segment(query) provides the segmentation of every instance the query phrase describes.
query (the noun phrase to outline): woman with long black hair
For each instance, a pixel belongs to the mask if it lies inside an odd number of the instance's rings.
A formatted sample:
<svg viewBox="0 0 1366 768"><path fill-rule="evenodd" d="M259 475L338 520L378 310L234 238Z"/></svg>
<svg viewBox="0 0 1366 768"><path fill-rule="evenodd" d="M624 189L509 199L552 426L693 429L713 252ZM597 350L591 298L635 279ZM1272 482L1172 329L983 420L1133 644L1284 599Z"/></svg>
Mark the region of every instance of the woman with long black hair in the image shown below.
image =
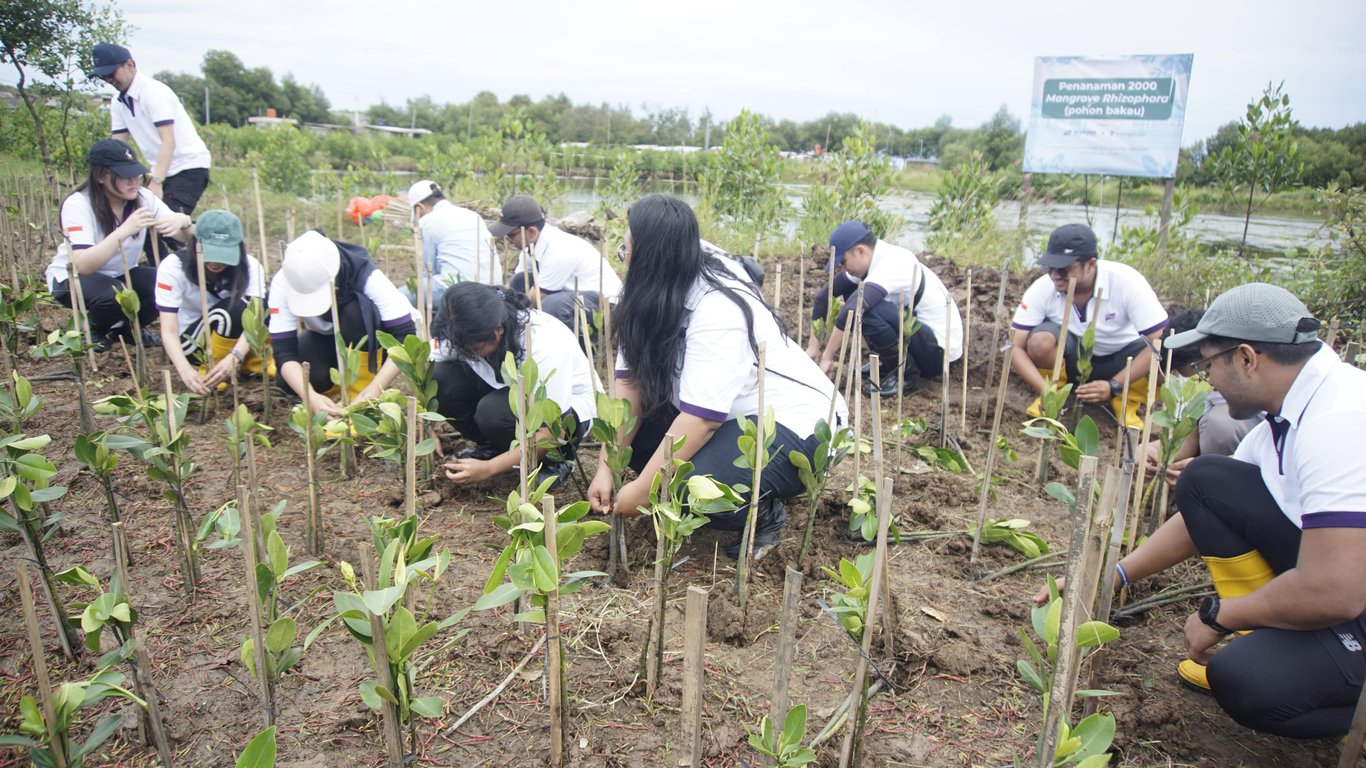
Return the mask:
<svg viewBox="0 0 1366 768"><path fill-rule="evenodd" d="M161 314L161 329L166 356L188 390L206 396L210 389L227 380L244 364L250 372L261 373L259 359L250 352L247 339L243 334L242 313L252 297L265 299L264 272L259 260L247 253L241 223L237 216L225 210L208 210L196 221L193 241L179 252L167 256L158 267L156 283L156 306ZM202 345L202 328L206 321L209 329L207 355L200 354L202 359L216 362L202 374L187 357ZM206 294L201 298L199 282L199 263L202 258ZM207 304L208 318L203 317L203 304Z"/></svg>
<svg viewBox="0 0 1366 768"><path fill-rule="evenodd" d="M54 299L68 308L73 305L69 268L78 276L92 338L101 346L107 345L109 337L116 333L131 341L131 329L114 296L125 287L125 268L141 303L139 318L147 344L156 341L146 327L158 317L154 301L155 269L138 264L149 227L164 237L187 241L191 225L190 216L172 211L140 182L147 170L127 144L114 138L97 141L89 151L87 180L62 202L60 217L64 239L44 276Z"/></svg>
<svg viewBox="0 0 1366 768"><path fill-rule="evenodd" d="M434 376L438 384L438 411L454 421L461 433L476 444L458 452L445 466L448 478L458 483L476 483L517 469L522 453L509 447L516 438L516 417L508 397L511 383L503 379L502 365L509 353L520 367L529 355L535 362L548 398L558 406L563 416L573 415L572 443L555 451L559 458L548 457L548 448L536 448L541 478L555 476L560 484L570 472L569 456L595 416L598 381L572 331L553 316L532 308L525 294L472 282L461 282L446 289L432 332L437 346ZM551 439L551 431L542 424L536 440L542 445Z"/></svg>
<svg viewBox="0 0 1366 768"><path fill-rule="evenodd" d="M616 366L617 394L627 399L637 417L637 429L625 436L633 448L631 464L639 476L612 494L610 469L602 462L588 492L590 502L597 511L633 516L646 504L652 482L666 459L665 433L686 441L673 457L692 461L696 472L730 485L752 483L751 470L737 469L739 418L758 416L758 351L761 343L766 347L765 407L775 413L774 457L763 473L754 546L756 559L776 545L787 517L782 501L803 490L797 473L786 457L795 450L811 458L816 448L815 424L826 417L833 396L838 420L843 420L848 410L831 383L798 344L792 340L747 275L701 249L695 213L682 200L656 195L637 201L628 212L625 254L628 272L614 319L614 333L619 355ZM747 509L711 516L710 527L735 531L743 529ZM738 554L739 540L727 552Z"/></svg>

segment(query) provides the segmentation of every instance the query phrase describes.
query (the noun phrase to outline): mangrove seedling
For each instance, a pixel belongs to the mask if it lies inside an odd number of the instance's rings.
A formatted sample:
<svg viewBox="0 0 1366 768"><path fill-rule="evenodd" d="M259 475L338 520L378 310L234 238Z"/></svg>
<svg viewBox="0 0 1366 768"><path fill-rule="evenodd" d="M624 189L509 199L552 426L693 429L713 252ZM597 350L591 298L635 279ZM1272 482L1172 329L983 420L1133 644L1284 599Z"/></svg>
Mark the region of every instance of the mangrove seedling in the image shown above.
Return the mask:
<svg viewBox="0 0 1366 768"><path fill-rule="evenodd" d="M15 370L14 356L18 350L18 344L21 334L34 332L38 326L28 318L37 317L35 309L39 301L39 294L31 284L21 289L0 282L0 352L5 362L4 371L11 372Z"/></svg>
<svg viewBox="0 0 1366 768"><path fill-rule="evenodd" d="M37 413L43 402L41 398L34 395L29 380L19 375L17 371L11 371L12 387L0 387L0 418L9 424L9 433L14 434L22 432L24 421Z"/></svg>
<svg viewBox="0 0 1366 768"><path fill-rule="evenodd" d="M877 536L876 490L874 482L861 474L844 490L852 495L847 504L850 509L848 525L849 537L855 541L872 542ZM900 543L901 535L894 516L889 523L889 540L895 543Z"/></svg>
<svg viewBox="0 0 1366 768"><path fill-rule="evenodd" d="M1042 651L1023 628L1018 629L1018 634L1029 658L1016 661L1021 676L1042 699L1042 723L1047 721L1054 666L1057 662L1058 638L1061 623L1062 601L1055 581L1050 575L1048 583L1050 598L1046 603L1031 609L1031 626L1044 647ZM1085 718L1074 727L1068 727L1065 717L1062 723L1054 766L1076 765L1080 768L1102 768L1109 764L1110 756L1107 752L1115 734L1114 715L1098 712ZM1102 621L1088 621L1075 628L1076 647L1083 650L1096 648L1119 637L1118 630ZM1115 695L1112 691L1094 690L1080 690L1076 695L1082 698ZM1044 750L1046 735L1041 727L1035 749Z"/></svg>
<svg viewBox="0 0 1366 768"><path fill-rule="evenodd" d="M50 485L57 468L40 451L51 442L49 435L26 436L21 433L0 437L0 503L0 531L18 534L38 567L45 597L65 653L71 658L79 652L79 641L65 607L55 589L52 572L44 551L44 542L56 532L56 526L64 514L46 514L45 504L66 494L66 487Z"/></svg>
<svg viewBox="0 0 1366 768"><path fill-rule="evenodd" d="M264 543L263 556L255 565L256 586L262 609L262 623L265 628L265 652L266 676L274 683L299 661L302 655L331 620L325 622L310 632L301 647L294 646L298 633L297 621L292 615L308 598L300 600L287 607L282 604L281 593L284 583L290 578L323 565L318 559L290 565L290 551L277 529L279 519L286 507L286 501L281 501L269 512L260 515L259 533ZM248 635L239 647L239 658L253 676L257 675L254 639ZM231 521L224 527L231 530Z"/></svg>
<svg viewBox="0 0 1366 768"><path fill-rule="evenodd" d="M1093 419L1088 415L1081 418L1074 433L1054 417L1041 417L1030 419L1020 432L1026 436L1036 438L1046 442L1057 442L1059 455L1063 462L1074 469L1078 468L1081 456L1097 456L1099 448L1099 430Z"/></svg>
<svg viewBox="0 0 1366 768"><path fill-rule="evenodd" d="M146 351L143 342L139 314L141 310L141 301L136 291L130 286L117 291L115 295L115 299L132 329L132 336L135 348L135 359L134 380L135 387L139 388L147 385L146 373L147 369L146 360Z"/></svg>
<svg viewBox="0 0 1366 768"><path fill-rule="evenodd" d="M417 401L419 411L436 413L437 407L437 383L433 374L433 366L430 359L432 348L431 343L414 334L406 337L401 341L381 330L377 336L389 359L393 361L408 383L410 392ZM433 470L430 453L420 454L423 462L422 471L424 477L431 477Z"/></svg>
<svg viewBox="0 0 1366 768"><path fill-rule="evenodd" d="M246 337L250 351L260 360L262 385L262 423L269 425L272 413L272 389L275 383L271 374L273 349L269 339L268 328L268 309L263 301L258 297L252 297L243 310L241 318L242 326L242 334Z"/></svg>
<svg viewBox="0 0 1366 768"><path fill-rule="evenodd" d="M55 722L51 725L67 768L84 768L87 760L121 725L122 715L118 710L105 715L84 740L78 741L77 732L81 710L97 708L100 703L109 698L123 698L145 708L146 702L124 687L125 677L112 668L102 668L86 681L62 683L53 694ZM49 724L33 695L23 695L19 701L20 718L18 734L0 735L0 746L12 746L26 749L32 764L41 768L56 768L57 764L49 734Z"/></svg>
<svg viewBox="0 0 1366 768"><path fill-rule="evenodd" d="M1173 462L1183 443L1194 433L1205 410L1205 403L1213 389L1208 383L1196 377L1183 378L1169 377L1160 390L1163 407L1152 415L1152 424L1158 428L1159 454L1157 458L1157 470L1148 484L1143 497L1145 505L1153 504L1155 490L1164 483L1167 470ZM1165 508L1165 499L1158 505Z"/></svg>
<svg viewBox="0 0 1366 768"><path fill-rule="evenodd" d="M825 420L821 419L816 423L814 434L818 440L814 453L814 462L800 451L790 451L788 455L789 462L796 468L804 489L808 510L807 521L798 557L798 568L804 563L812 538L819 500L823 494L831 474L853 451L852 432L845 426L833 431Z"/></svg>
<svg viewBox="0 0 1366 768"><path fill-rule="evenodd" d="M825 317L815 318L811 321L812 332L823 346L826 342L835 326L835 322L844 305L844 298L835 296L829 301Z"/></svg>
<svg viewBox="0 0 1366 768"><path fill-rule="evenodd" d="M635 429L636 418L632 411L629 401L624 398L612 398L608 393L600 392L596 394L597 415L591 423L590 432L601 445L600 454L611 473L613 498L622 484L624 475L632 457L632 447L623 441L623 435ZM624 518L612 514L610 536L608 572L616 586L623 587L630 581L624 554Z"/></svg>
<svg viewBox="0 0 1366 768"><path fill-rule="evenodd" d="M86 395L84 370L82 359L90 349L80 331L73 329L72 323L69 319L64 328L55 330L47 335L45 342L28 348L30 356L40 360L51 360L66 356L71 362L72 370L77 386L82 432L95 432L90 404Z"/></svg>
<svg viewBox="0 0 1366 768"><path fill-rule="evenodd" d="M249 461L254 455L248 444L254 444L269 449L271 445L267 434L272 428L256 420L245 404L239 404L233 412L225 421L226 435L225 439L232 457L232 487L243 484L241 468L244 461L248 461L248 476L252 487L256 487L254 462Z"/></svg>
<svg viewBox="0 0 1366 768"><path fill-rule="evenodd" d="M868 552L858 556L854 562L841 558L837 570L824 566L820 569L838 584L844 588L844 592L834 592L831 596L832 605L830 610L839 620L844 629L857 640L861 641L866 619L868 592L875 556L874 552Z"/></svg>
<svg viewBox="0 0 1366 768"><path fill-rule="evenodd" d="M402 469L407 463L407 435L409 427L406 415L408 397L397 390L390 389L383 391L379 397L348 407L345 411L345 417L358 437L365 443L367 455L395 464ZM438 441L434 436L417 441L414 448L415 458L427 457L435 451ZM418 420L424 422L444 421L444 417L437 413L421 410L417 412Z"/></svg>
<svg viewBox="0 0 1366 768"><path fill-rule="evenodd" d="M814 750L802 745L805 735L808 715L806 705L798 705L788 710L781 733L777 735L777 740L775 745L773 724L767 715L761 719L759 733L749 733L748 744L759 754L769 759L771 765L781 768L800 768L815 762L818 758Z"/></svg>
<svg viewBox="0 0 1366 768"><path fill-rule="evenodd" d="M255 735L237 759L234 768L274 768L277 754L276 731L276 726L270 726Z"/></svg>

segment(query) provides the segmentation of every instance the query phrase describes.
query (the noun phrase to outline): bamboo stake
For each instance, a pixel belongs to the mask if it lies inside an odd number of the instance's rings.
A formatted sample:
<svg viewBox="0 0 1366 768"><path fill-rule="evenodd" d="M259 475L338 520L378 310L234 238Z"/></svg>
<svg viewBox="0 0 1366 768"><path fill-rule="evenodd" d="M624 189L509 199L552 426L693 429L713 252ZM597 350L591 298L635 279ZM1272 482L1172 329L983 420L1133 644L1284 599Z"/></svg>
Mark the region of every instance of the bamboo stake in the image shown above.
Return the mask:
<svg viewBox="0 0 1366 768"><path fill-rule="evenodd" d="M1065 352L1067 344L1071 315L1075 312L1074 301L1076 282L1076 278L1069 278L1065 301L1058 336L1056 341L1054 362L1047 381L1049 385L1055 386L1065 363ZM1048 467L1049 441L1041 439L1036 470L1036 478L1040 486L1047 481L1048 473Z"/></svg>
<svg viewBox="0 0 1366 768"><path fill-rule="evenodd" d="M242 536L242 549L245 566L245 585L247 590L255 670L259 686L258 697L263 719L263 727L267 728L274 724L274 692L269 672L263 613L257 582L257 568L260 561L255 516L252 512L249 492L243 484L237 487L237 503Z"/></svg>
<svg viewBox="0 0 1366 768"><path fill-rule="evenodd" d="M906 313L906 299L904 293L898 293L898 346L899 356L896 362L897 368L896 440L896 454L895 465L899 471L902 464L902 453L905 440L902 432L904 399L905 369L907 362L907 342L905 333Z"/></svg>
<svg viewBox="0 0 1366 768"><path fill-rule="evenodd" d="M881 488L886 479L884 440L882 426L881 397L877 396L871 398L872 444L875 488ZM890 593L890 576L888 570L888 558L883 558L882 588L884 592L882 599L884 624L887 629L884 634L886 642L886 652L889 657L895 658L893 646L893 629L895 625L893 620ZM874 381L880 381L881 375L880 355L874 353L869 356L870 369Z"/></svg>
<svg viewBox="0 0 1366 768"><path fill-rule="evenodd" d="M831 372L832 384L832 390L826 422L834 431L834 416L840 392L840 374L845 364L845 357L849 344L849 332L842 335L839 352L836 358Z"/></svg>
<svg viewBox="0 0 1366 768"><path fill-rule="evenodd" d="M1073 532L1068 565L1068 586L1057 636L1057 656L1044 725L1044 747L1038 756L1040 768L1053 768L1058 747L1060 724L1068 720L1075 695L1080 661L1076 630L1082 622L1090 618L1087 614L1095 603L1101 555L1107 545L1113 519L1113 507L1118 491L1118 469L1108 467L1102 489L1101 500L1093 518L1092 512L1095 501L1093 488L1097 464L1096 457L1082 457L1076 501L1076 509L1072 518Z"/></svg>
<svg viewBox="0 0 1366 768"><path fill-rule="evenodd" d="M762 487L761 482L766 457L766 419L765 396L766 360L766 343L760 342L758 352L757 405L756 424L756 443L748 512L737 570L737 590L738 604L743 615L747 605L749 573L754 551L754 539Z"/></svg>
<svg viewBox="0 0 1366 768"><path fill-rule="evenodd" d="M652 615L650 621L646 672L647 694L652 700L657 691L662 671L666 590L666 580L669 574L666 569L666 537L656 532L656 556L654 572ZM674 473L673 456L673 446L676 438L667 432L663 438L665 457L659 478L661 504L670 503L669 487Z"/></svg>
<svg viewBox="0 0 1366 768"><path fill-rule="evenodd" d="M783 289L783 264L780 263L775 266L775 283L773 304L775 316L781 317L782 287Z"/></svg>
<svg viewBox="0 0 1366 768"><path fill-rule="evenodd" d="M850 314L846 335L849 339L850 356L843 371L846 376L845 391L847 401L854 402L857 409L856 399L861 394L858 385L859 374L862 367L858 361L862 358L862 332L864 284L860 283L854 294L855 306Z"/></svg>
<svg viewBox="0 0 1366 768"><path fill-rule="evenodd" d="M1162 482L1160 488L1158 507L1149 527L1149 536L1165 522L1167 516L1169 492L1170 488L1167 483ZM1167 350L1167 358L1163 373L1164 382L1170 377L1173 355L1173 350Z"/></svg>
<svg viewBox="0 0 1366 768"><path fill-rule="evenodd" d="M155 746L163 765L169 768L173 765L173 754L165 734L160 712L159 695L150 677L151 664L145 649L133 635L131 628L128 640L133 642L136 651L135 656L129 663L134 675L134 680L138 695L147 702L138 723L140 740ZM123 594L130 594L131 579L128 570L128 564L131 560L128 554L128 546L123 522L117 522L111 526L116 571L119 577Z"/></svg>
<svg viewBox="0 0 1366 768"><path fill-rule="evenodd" d="M140 315L140 309L130 320L132 327L132 334L135 346L139 385L146 380L146 356L142 338ZM125 289L135 290L131 278L131 273L124 248L124 243L120 240L119 251L123 269ZM141 296L138 303L141 304Z"/></svg>
<svg viewBox="0 0 1366 768"><path fill-rule="evenodd" d="M190 519L182 492L177 494L175 514L175 532L182 562L183 587L187 593L192 593L197 586L200 577L197 557L193 547L194 527ZM175 400L172 387L170 369L163 369L163 386L166 407L165 412L168 444L178 437L180 426L176 423L175 412Z"/></svg>
<svg viewBox="0 0 1366 768"><path fill-rule="evenodd" d="M270 274L270 263L269 252L266 234L266 227L264 209L261 192L258 167L252 169L252 178L258 227L259 239L261 247L261 261L264 274Z"/></svg>
<svg viewBox="0 0 1366 768"><path fill-rule="evenodd" d="M799 619L798 613L803 577L801 572L788 566L785 577L782 608L780 616L779 645L775 661L777 673L770 711L770 722L774 724L775 731L780 732L788 711L790 699L790 677L792 661L795 649L797 628ZM776 749L777 743L769 745Z"/></svg>
<svg viewBox="0 0 1366 768"><path fill-rule="evenodd" d="M311 363L303 362L303 381L305 390L303 400L308 418L308 425L304 432L306 455L305 460L307 473L309 510L306 520L305 540L311 555L316 556L322 554L322 520L319 487L315 463L316 459L313 437L313 418L315 413L311 399L313 392L311 381Z"/></svg>
<svg viewBox="0 0 1366 768"><path fill-rule="evenodd" d="M335 277L329 281L331 296L331 304L330 311L333 327L334 344L336 351L339 386L339 395L343 409L350 405L349 380L347 369L346 352L347 346L342 331L339 315L338 298ZM340 477L344 480L348 479L350 465L354 463L354 454L349 444L344 439L339 446Z"/></svg>
<svg viewBox="0 0 1366 768"><path fill-rule="evenodd" d="M708 592L697 586L689 586L687 590L685 617L685 637L683 690L681 710L681 746L684 753L680 760L680 765L698 768L702 767L701 718L706 675L704 653L707 619Z"/></svg>
<svg viewBox="0 0 1366 768"><path fill-rule="evenodd" d="M804 335L804 294L806 283L807 259L803 249L802 258L799 259L799 283L796 291L797 297L797 325L796 338L799 343L803 343Z"/></svg>
<svg viewBox="0 0 1366 768"><path fill-rule="evenodd" d="M1352 768L1356 765L1363 746L1363 740L1366 736L1366 686L1364 686L1356 704L1355 713L1348 733L1344 740L1342 752L1338 764L1338 768Z"/></svg>
<svg viewBox="0 0 1366 768"><path fill-rule="evenodd" d="M950 375L950 344L947 337L951 334L951 321L953 306L953 301L951 293L945 285L945 322L946 336L941 354L942 362L941 379L942 383L941 394L940 448L947 448L949 436L950 389L951 384Z"/></svg>
<svg viewBox="0 0 1366 768"><path fill-rule="evenodd" d="M1144 421L1141 437L1136 449L1146 452L1152 432L1153 406L1156 397L1158 376L1156 371L1152 370L1150 365ZM1131 506L1128 516L1128 528L1126 542L1126 553L1132 551L1137 545L1136 541L1141 510L1141 506L1144 493L1140 491L1132 495ZM1126 594L1122 594L1120 603L1124 604Z"/></svg>
<svg viewBox="0 0 1366 768"><path fill-rule="evenodd" d="M539 270L533 246L527 242L526 227L522 226L520 230L522 248L525 254L527 270L531 273L531 278L535 288L535 307L538 311L542 309L542 288L539 281Z"/></svg>
<svg viewBox="0 0 1366 768"><path fill-rule="evenodd" d="M1133 489L1133 482L1136 472L1135 451L1129 451L1124 460L1118 493L1111 507L1113 511L1105 513L1113 519L1108 545L1100 564L1100 576L1099 595L1094 617L1108 623L1113 619L1112 612L1115 594L1116 566L1119 561L1125 526L1129 495ZM1097 689L1101 684L1099 666L1092 665L1088 688ZM1085 699L1083 711L1085 715L1094 714L1099 702L1093 697ZM1127 428L1128 435L1131 441L1137 429Z"/></svg>
<svg viewBox="0 0 1366 768"><path fill-rule="evenodd" d="M82 332L87 348L86 355L88 364L92 373L98 373L98 366L93 346L93 337L89 322L87 309L84 297L83 288L73 262L68 262L69 286L71 290L73 321L73 329Z"/></svg>
<svg viewBox="0 0 1366 768"><path fill-rule="evenodd" d="M1113 463L1118 464L1122 461L1124 447L1122 439L1127 426L1124 422L1126 418L1128 401L1131 383L1133 356L1127 356L1124 371L1124 382L1122 392L1122 402L1124 409L1122 413L1116 415L1116 446L1115 459ZM1146 446L1143 447L1146 453ZM1127 495L1124 500L1127 502Z"/></svg>
<svg viewBox="0 0 1366 768"><path fill-rule="evenodd" d="M430 335L430 322L431 312L429 308L432 298L429 285L425 284L423 278L425 274L423 252L423 242L420 227L415 224L413 232L414 260L416 280L417 313L424 319L426 329ZM478 262L476 254L476 266Z"/></svg>
<svg viewBox="0 0 1366 768"><path fill-rule="evenodd" d="M968 404L968 379L969 357L971 334L971 321L973 301L973 270L969 269L967 275L967 292L965 300L962 326L963 331L962 354L961 358L962 372L960 427L959 433L960 437L967 434L966 425ZM951 326L951 316L946 323ZM946 343L951 344L947 339Z"/></svg>
<svg viewBox="0 0 1366 768"><path fill-rule="evenodd" d="M31 589L27 564L21 559L16 559L17 579L27 631L34 671L48 734L48 740L54 761L59 768L65 768L66 762L59 735L56 730L56 716L52 696L52 689L45 660L42 641L36 614L34 598Z"/></svg>
<svg viewBox="0 0 1366 768"><path fill-rule="evenodd" d="M1330 323L1323 340L1324 345L1331 349L1333 349L1340 326L1340 318L1334 317Z"/></svg>
<svg viewBox="0 0 1366 768"><path fill-rule="evenodd" d="M194 246L198 283L201 314L200 321L202 352L202 357L205 362L205 370L211 370L216 363L213 354L207 295L206 274L203 258L203 253L196 238ZM206 418L209 398L205 397L201 400L200 417L200 424L203 424Z"/></svg>
<svg viewBox="0 0 1366 768"><path fill-rule="evenodd" d="M402 768L406 760L402 734L402 728L396 706L386 700L382 706L382 723L388 755L388 768ZM367 608L370 622L373 653L372 660L380 685L390 691L395 691L394 682L385 649L386 645L384 617L374 613ZM357 543L357 555L360 560L366 585L371 588L377 588L376 569L372 545L366 540Z"/></svg>
<svg viewBox="0 0 1366 768"><path fill-rule="evenodd" d="M851 708L855 716L849 718L849 727L846 733L839 764L843 768L859 764L862 725L866 713L868 661L871 650L872 638L876 628L883 570L883 562L887 555L887 542L892 496L891 480L884 480L877 496L878 522L877 542L861 643L862 652L857 662L852 693L857 705Z"/></svg>
<svg viewBox="0 0 1366 768"><path fill-rule="evenodd" d="M1011 275L1011 261L1008 257L1001 265L1001 285L996 292L996 304L992 311L992 349L999 347L1001 342L1001 320L1005 313L1005 283L1009 283L1009 275ZM986 369L986 381L991 381L996 378L996 358L993 354L990 368ZM990 400L982 397L982 415L977 416L977 421L986 421L986 414Z"/></svg>
<svg viewBox="0 0 1366 768"><path fill-rule="evenodd" d="M559 587L546 594L545 614L548 656L548 669L546 674L549 682L550 737L551 745L550 765L554 768L563 766L565 758L565 711L563 707L564 685L563 648L560 636L559 607ZM548 494L542 497L542 509L544 520L544 542L552 562L558 562L556 525L557 517L554 497Z"/></svg>
<svg viewBox="0 0 1366 768"><path fill-rule="evenodd" d="M756 262L758 261L760 244L761 240L761 235L758 233L755 234L754 243L752 257Z"/></svg>
<svg viewBox="0 0 1366 768"><path fill-rule="evenodd" d="M997 392L995 411L987 448L987 455L984 466L981 487L979 492L977 525L974 533L970 559L970 565L975 564L979 555L982 530L985 522L992 475L997 448L998 437L1010 372L1009 360L1014 345L1008 345L1004 351Z"/></svg>
<svg viewBox="0 0 1366 768"><path fill-rule="evenodd" d="M159 232L152 230L153 243L152 254L154 268L159 268L161 258L164 252L164 246Z"/></svg>

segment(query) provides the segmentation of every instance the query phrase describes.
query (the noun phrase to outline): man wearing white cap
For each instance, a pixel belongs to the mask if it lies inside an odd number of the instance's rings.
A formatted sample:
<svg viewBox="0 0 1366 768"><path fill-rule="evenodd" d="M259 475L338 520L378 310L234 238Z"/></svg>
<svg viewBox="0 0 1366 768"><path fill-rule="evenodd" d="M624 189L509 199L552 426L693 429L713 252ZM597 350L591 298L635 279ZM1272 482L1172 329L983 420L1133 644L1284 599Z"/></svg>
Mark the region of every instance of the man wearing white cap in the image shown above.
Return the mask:
<svg viewBox="0 0 1366 768"><path fill-rule="evenodd" d="M412 305L372 262L365 247L328 239L318 230L309 230L287 246L281 269L272 279L268 295L270 317L268 327L280 379L302 399L305 393L302 362L309 362L313 408L340 417L342 409L325 393L333 386L329 372L338 366L334 334L339 331L344 344L365 351L355 383L349 389L353 401L373 399L400 373L392 359L377 364L382 352L376 335L381 330L401 340L417 332ZM340 330L332 322L334 294Z"/></svg>
<svg viewBox="0 0 1366 768"><path fill-rule="evenodd" d="M492 237L483 219L475 212L455 205L446 199L443 190L434 181L422 180L412 185L407 194L408 201L418 219L422 240L422 255L426 274L419 276L419 284L427 290L427 306L438 308L445 289L458 282L475 282L495 286L503 285L502 267L492 248ZM402 286L401 290L411 303L416 301L416 294Z"/></svg>

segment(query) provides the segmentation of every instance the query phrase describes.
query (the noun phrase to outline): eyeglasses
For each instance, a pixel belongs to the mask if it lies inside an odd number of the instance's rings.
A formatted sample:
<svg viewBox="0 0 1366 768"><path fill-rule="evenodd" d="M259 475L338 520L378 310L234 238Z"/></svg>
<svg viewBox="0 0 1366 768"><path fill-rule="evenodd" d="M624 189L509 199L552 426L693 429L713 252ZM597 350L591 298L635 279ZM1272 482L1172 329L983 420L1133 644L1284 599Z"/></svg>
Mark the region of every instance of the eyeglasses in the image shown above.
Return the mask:
<svg viewBox="0 0 1366 768"><path fill-rule="evenodd" d="M1227 348L1211 355L1196 361L1191 364L1196 373L1196 377L1203 381L1208 381L1210 369L1214 360L1224 355L1234 351L1244 345L1239 344Z"/></svg>
<svg viewBox="0 0 1366 768"><path fill-rule="evenodd" d="M619 261L625 262L629 253L629 252L624 241L617 246L616 255Z"/></svg>

